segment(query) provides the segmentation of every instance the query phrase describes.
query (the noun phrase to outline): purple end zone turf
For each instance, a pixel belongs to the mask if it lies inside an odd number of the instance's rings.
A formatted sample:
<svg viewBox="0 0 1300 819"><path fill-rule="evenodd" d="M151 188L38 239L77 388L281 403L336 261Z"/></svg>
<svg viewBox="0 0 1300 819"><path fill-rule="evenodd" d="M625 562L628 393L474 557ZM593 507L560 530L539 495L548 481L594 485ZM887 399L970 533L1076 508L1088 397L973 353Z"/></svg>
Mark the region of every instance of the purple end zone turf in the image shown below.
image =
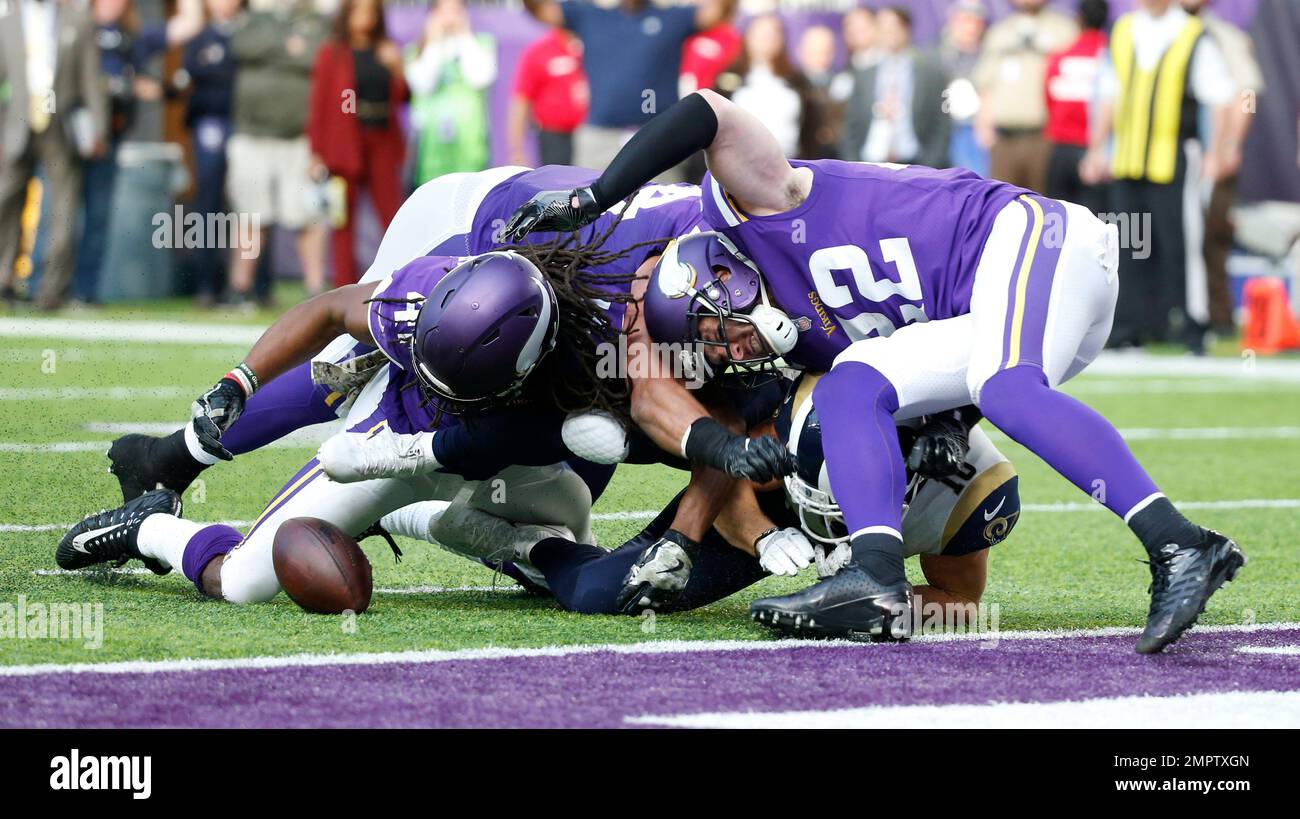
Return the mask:
<svg viewBox="0 0 1300 819"><path fill-rule="evenodd" d="M600 651L559 656L521 656L365 665L334 665L102 674L95 672L0 676L0 726L77 727L162 726L229 727L617 727L633 716L749 711L766 712L918 704L978 704L994 702L1052 702L1123 696L1300 690L1300 655L1241 652L1240 647L1300 647L1300 626L1249 632L1192 632L1168 654L1145 658L1133 652L1134 635L1038 639L918 641L908 645L813 645L643 654Z"/></svg>

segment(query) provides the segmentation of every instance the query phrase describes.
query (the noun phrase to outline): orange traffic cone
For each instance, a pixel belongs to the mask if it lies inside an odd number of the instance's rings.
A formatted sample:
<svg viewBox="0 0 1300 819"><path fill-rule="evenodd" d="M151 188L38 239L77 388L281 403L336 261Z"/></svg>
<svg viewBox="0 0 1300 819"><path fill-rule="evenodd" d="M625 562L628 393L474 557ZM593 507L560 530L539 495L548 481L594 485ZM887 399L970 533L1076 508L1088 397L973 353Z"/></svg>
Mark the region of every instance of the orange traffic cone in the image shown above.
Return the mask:
<svg viewBox="0 0 1300 819"><path fill-rule="evenodd" d="M1283 350L1300 349L1300 325L1291 311L1284 282L1278 278L1253 278L1245 284L1243 301L1247 316L1241 342L1242 349L1250 349L1258 354L1271 355Z"/></svg>

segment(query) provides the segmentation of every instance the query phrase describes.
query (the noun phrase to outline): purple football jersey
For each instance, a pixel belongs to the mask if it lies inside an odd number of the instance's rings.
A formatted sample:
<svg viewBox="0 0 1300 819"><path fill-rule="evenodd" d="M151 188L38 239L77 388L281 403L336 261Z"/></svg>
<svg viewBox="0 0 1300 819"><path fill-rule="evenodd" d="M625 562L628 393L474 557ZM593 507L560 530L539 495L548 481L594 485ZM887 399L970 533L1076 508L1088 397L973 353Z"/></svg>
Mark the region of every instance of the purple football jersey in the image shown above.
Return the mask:
<svg viewBox="0 0 1300 819"><path fill-rule="evenodd" d="M857 339L889 334L906 324L948 318L969 312L973 280L987 236L1000 209L1027 191L959 169L937 170L925 167L819 160L790 162L795 167L810 167L814 177L806 201L789 211L764 217L746 214L709 173L703 180L703 214L708 227L726 235L758 265L775 303L791 316L800 332L796 348L785 357L790 363L813 369L828 369L836 355Z"/></svg>
<svg viewBox="0 0 1300 819"><path fill-rule="evenodd" d="M588 268L595 276L632 274L650 256L659 253L667 241L698 229L703 221L700 202L700 187L688 184L652 185L643 186L627 205L621 201L580 232L580 240L585 243L605 234L621 215L618 226L602 245L603 252L618 252L643 243L651 243L637 248L626 257L613 262ZM469 254L478 254L501 246L501 233L515 210L539 192L571 189L590 185L598 176L597 171L569 166L552 165L521 173L499 184L489 192L477 210L467 242ZM615 302L607 311L612 327L621 329L625 306ZM532 233L524 241L529 244L542 244L556 239L556 233ZM629 283L609 289L626 293L630 287Z"/></svg>
<svg viewBox="0 0 1300 819"><path fill-rule="evenodd" d="M410 345L421 301L461 259L456 257L426 256L414 260L377 283L369 307L368 322L374 342L392 362L389 384L380 403L380 410L396 432L431 430L454 422L450 415L439 418L435 408L426 401L415 377ZM409 429L402 423L409 422Z"/></svg>

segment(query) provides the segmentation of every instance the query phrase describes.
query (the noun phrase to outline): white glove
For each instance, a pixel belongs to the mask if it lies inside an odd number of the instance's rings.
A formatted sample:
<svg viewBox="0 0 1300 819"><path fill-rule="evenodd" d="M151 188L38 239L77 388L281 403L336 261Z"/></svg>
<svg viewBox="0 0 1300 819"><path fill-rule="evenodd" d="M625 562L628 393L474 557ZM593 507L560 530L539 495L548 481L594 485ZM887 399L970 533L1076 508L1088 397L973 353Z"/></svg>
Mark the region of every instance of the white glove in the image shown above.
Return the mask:
<svg viewBox="0 0 1300 819"><path fill-rule="evenodd" d="M344 432L333 436L323 443L316 456L326 475L336 482L347 483L380 478L407 478L432 472L440 466L433 455L432 446L434 433L398 434L385 427L372 434Z"/></svg>
<svg viewBox="0 0 1300 819"><path fill-rule="evenodd" d="M819 545L815 550L815 557L818 575L823 579L831 577L851 561L851 548L849 543L845 541L838 544L828 552L826 545Z"/></svg>
<svg viewBox="0 0 1300 819"><path fill-rule="evenodd" d="M787 528L778 530L759 539L755 545L761 567L769 573L786 576L795 576L802 569L810 565L814 559L814 552L812 546L801 530L793 528Z"/></svg>

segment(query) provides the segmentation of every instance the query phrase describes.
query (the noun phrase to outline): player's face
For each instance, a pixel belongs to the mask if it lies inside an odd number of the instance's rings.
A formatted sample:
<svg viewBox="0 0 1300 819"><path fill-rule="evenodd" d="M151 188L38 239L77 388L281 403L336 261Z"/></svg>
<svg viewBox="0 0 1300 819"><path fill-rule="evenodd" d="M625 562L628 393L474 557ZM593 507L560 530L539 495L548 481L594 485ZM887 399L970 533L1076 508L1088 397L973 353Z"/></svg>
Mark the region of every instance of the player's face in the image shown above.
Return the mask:
<svg viewBox="0 0 1300 819"><path fill-rule="evenodd" d="M726 336L724 340L720 320L715 317L702 317L699 321L698 328L701 339L709 344L704 345L704 354L710 365L716 369L724 367L731 361L738 362L763 359L769 354L766 345L754 325L744 321L728 321ZM721 346L725 341L725 348Z"/></svg>

